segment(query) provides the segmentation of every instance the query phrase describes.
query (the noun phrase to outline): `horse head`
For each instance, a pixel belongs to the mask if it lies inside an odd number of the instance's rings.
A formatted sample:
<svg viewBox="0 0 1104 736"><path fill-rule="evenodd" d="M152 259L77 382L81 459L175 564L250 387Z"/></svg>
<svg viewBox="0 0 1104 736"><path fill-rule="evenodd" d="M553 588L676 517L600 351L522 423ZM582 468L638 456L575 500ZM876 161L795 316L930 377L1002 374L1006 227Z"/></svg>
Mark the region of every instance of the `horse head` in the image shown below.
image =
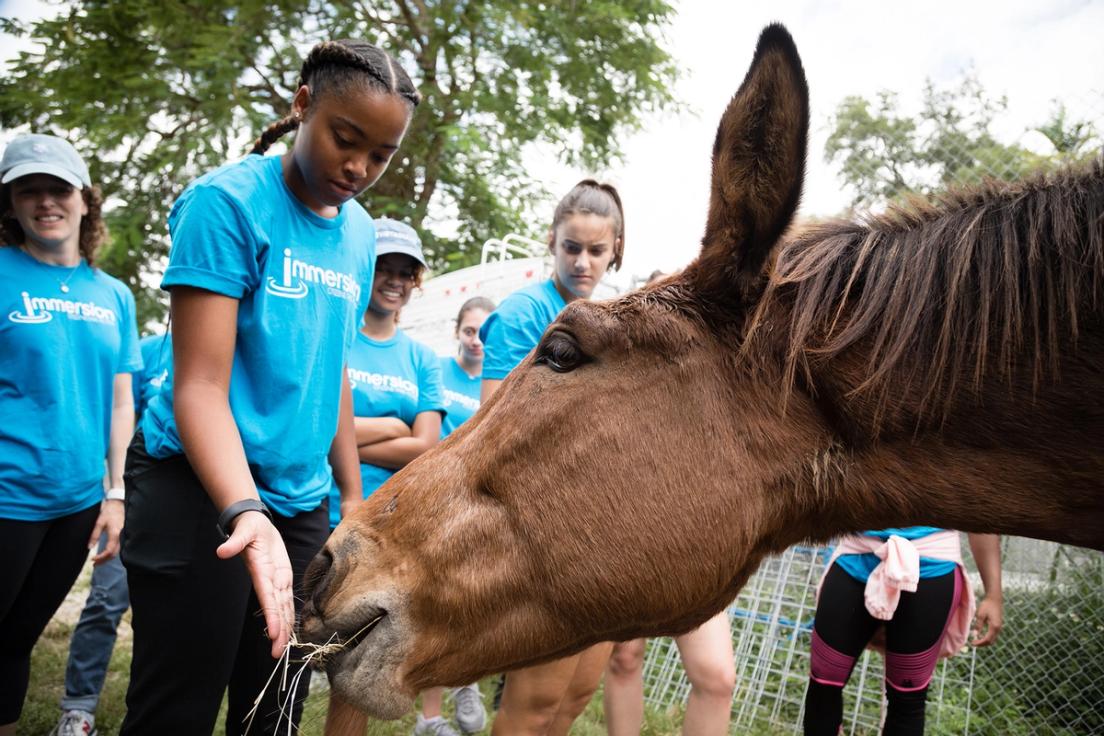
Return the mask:
<svg viewBox="0 0 1104 736"><path fill-rule="evenodd" d="M742 476L739 453L689 468L685 461L718 444L770 443L783 466L785 438L765 436L761 428L734 416L730 382L718 379L732 371L743 318L765 285L768 256L793 216L802 188L809 100L797 49L782 26L764 30L749 72L721 120L714 147L712 197L702 255L688 270L611 303L575 302L550 326L537 349L509 377L477 414L443 443L399 472L339 526L308 573L310 591L302 630L311 640L326 641L336 634L350 645L328 665L335 690L371 713L395 717L409 710L412 698L430 683L464 684L484 675L569 654L597 641L690 629L729 601L769 546L740 519L763 513L764 500ZM721 550L708 549L723 530L735 538ZM709 493L720 476L734 493Z"/></svg>
<svg viewBox="0 0 1104 736"><path fill-rule="evenodd" d="M949 401L935 421L904 399L926 390L907 381L922 371L930 334L941 375L973 374L960 355L984 354L986 341L966 334L957 353L939 341L960 337L934 319L954 301L931 285L952 281L937 252L918 249L914 264L895 251L899 232L919 233L928 250L950 244L991 266L992 254L963 241L966 232L1055 233L1101 251L1104 193L1099 167L1069 199L1077 221L1050 228L988 226L985 218L1006 216L1046 187L987 198L981 216L967 209L986 197L964 198L960 208L888 223L879 231L846 224L813 235L787 236L803 187L809 108L804 73L792 38L778 25L765 28L746 77L720 120L713 151L711 199L701 254L686 270L610 301L571 303L545 333L537 347L466 424L397 474L340 524L310 569L302 630L308 641L345 643L326 665L335 692L376 717L399 717L426 686L464 684L490 674L565 656L597 642L685 632L706 620L732 599L765 555L805 538L910 523L934 523L966 530L1026 533L1104 548L1103 462L1097 440L1104 432L1099 302L1080 324L1085 358L1071 364L1089 383L1051 390L982 359L984 371L1000 373L1007 386L983 407ZM1039 410L1077 406L1075 424L1033 421L1005 399L1033 395ZM1053 315L1062 312L1061 294L1098 293L1104 256L1097 252L1095 281L1074 273L1067 290L1056 276ZM972 314L963 306L964 329L979 330L979 313L994 313L990 340L1016 308L996 297ZM880 375L867 360L888 350L894 390L871 394L863 388ZM990 293L1032 280L1005 279L1001 267L973 267L961 270L997 279ZM924 303L895 321L875 319L899 307L894 295L913 294ZM833 339L842 330L838 349L819 362L816 341ZM1039 257L1019 260L1009 268L1038 268ZM852 311L864 321L848 333ZM909 322L918 313L933 325Z"/></svg>

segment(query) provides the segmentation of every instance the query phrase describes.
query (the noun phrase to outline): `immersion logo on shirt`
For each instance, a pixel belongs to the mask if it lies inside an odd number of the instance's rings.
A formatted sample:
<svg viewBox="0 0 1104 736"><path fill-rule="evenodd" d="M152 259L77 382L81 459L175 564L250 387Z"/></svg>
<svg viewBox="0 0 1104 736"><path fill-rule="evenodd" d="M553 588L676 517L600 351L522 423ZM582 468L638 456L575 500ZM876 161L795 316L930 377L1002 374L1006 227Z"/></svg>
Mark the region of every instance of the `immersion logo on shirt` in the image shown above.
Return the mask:
<svg viewBox="0 0 1104 736"><path fill-rule="evenodd" d="M265 290L272 295L292 299L300 299L306 296L309 290L308 282L324 286L327 292L335 296L357 303L362 290L354 275L320 267L292 257L292 249L284 248L283 255L282 281L270 276L267 280Z"/></svg>
<svg viewBox="0 0 1104 736"><path fill-rule="evenodd" d="M375 389L395 393L403 394L416 400L418 396L418 386L411 381L398 376L375 373L351 368L347 368L347 373L350 380L351 388L356 389L358 384L367 385Z"/></svg>
<svg viewBox="0 0 1104 736"><path fill-rule="evenodd" d="M445 388L444 390L445 404L446 408L450 405L454 403L458 404L474 412L479 409L480 403L479 399Z"/></svg>
<svg viewBox="0 0 1104 736"><path fill-rule="evenodd" d="M25 312L13 311L7 316L10 321L23 324L41 324L51 321L55 314L63 314L71 319L94 322L114 326L118 320L116 313L112 310L90 302L48 297L31 297L28 291L21 292Z"/></svg>

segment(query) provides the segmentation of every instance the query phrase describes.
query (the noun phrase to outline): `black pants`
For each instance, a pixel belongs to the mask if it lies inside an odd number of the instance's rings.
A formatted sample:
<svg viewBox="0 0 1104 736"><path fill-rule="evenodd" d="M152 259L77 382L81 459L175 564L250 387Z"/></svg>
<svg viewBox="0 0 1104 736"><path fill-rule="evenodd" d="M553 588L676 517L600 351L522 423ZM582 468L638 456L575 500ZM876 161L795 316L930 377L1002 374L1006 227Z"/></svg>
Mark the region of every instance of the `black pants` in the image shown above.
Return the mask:
<svg viewBox="0 0 1104 736"><path fill-rule="evenodd" d="M929 651L941 640L952 606L956 605L956 571L938 577L921 579L914 593L903 592L892 620L885 623L875 618L865 609L864 595L865 584L855 579L837 564L833 564L823 582L814 621L814 633L835 652L834 668L843 675L835 679L846 681L851 669L879 626L886 625L886 656L907 655ZM922 736L924 729L927 686L916 689L893 687L890 683L890 665L887 664L887 706L883 734L898 736ZM804 733L808 736L837 736L842 720L843 702L841 684L828 684L811 678L805 700ZM818 645L814 642L813 668L816 675ZM839 661L846 656L848 667Z"/></svg>
<svg viewBox="0 0 1104 736"><path fill-rule="evenodd" d="M77 578L89 553L88 543L101 507L97 504L88 509L52 520L40 522L0 519L0 652L0 726L19 720L29 680L31 653L39 637Z"/></svg>
<svg viewBox="0 0 1104 736"><path fill-rule="evenodd" d="M246 717L276 665L253 586L241 558L220 561L214 550L224 541L216 529L217 511L183 454L158 461L146 454L143 435L137 434L128 452L125 478L127 491L127 520L123 535L123 555L131 595L134 642L126 717L120 734L196 735L212 733L224 691L228 689L227 736L244 733ZM288 518L275 515L273 520L284 541L292 564L297 602L302 600L300 588L305 568L325 542L329 532L327 503L317 509ZM252 723L250 734L274 734L279 716L278 704L288 696L278 692L279 676L267 690ZM292 719L297 726L310 681L303 676L293 709Z"/></svg>

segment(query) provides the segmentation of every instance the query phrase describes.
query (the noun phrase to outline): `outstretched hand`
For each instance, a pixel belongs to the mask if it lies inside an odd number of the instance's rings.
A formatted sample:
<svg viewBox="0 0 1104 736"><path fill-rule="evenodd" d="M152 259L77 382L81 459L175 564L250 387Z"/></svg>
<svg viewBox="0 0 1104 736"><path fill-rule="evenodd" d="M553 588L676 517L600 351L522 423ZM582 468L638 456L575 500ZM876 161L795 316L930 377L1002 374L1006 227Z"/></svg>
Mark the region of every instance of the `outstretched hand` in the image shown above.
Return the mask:
<svg viewBox="0 0 1104 736"><path fill-rule="evenodd" d="M977 647L988 646L996 641L1003 626L1003 608L1002 601L998 598L988 596L977 607L973 628L973 645Z"/></svg>
<svg viewBox="0 0 1104 736"><path fill-rule="evenodd" d="M232 533L229 539L217 548L218 557L225 560L241 553L251 579L264 616L268 635L272 643L272 658L279 658L287 646L294 628L295 616L293 593L293 574L286 548L278 531L264 514L248 510L234 520Z"/></svg>

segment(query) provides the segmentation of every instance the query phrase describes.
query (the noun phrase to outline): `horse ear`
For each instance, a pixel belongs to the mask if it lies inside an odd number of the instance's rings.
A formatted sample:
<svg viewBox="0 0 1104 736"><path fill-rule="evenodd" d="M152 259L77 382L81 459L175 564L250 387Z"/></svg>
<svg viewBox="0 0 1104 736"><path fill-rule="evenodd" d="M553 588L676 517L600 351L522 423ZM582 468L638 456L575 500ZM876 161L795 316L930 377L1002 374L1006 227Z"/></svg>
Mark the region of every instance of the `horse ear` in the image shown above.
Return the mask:
<svg viewBox="0 0 1104 736"><path fill-rule="evenodd" d="M766 263L783 231L789 226L799 202L804 175L809 114L808 91L801 62L793 40L783 26L774 23L763 30L749 71L720 121L713 151L711 199L701 255L689 268L702 290L730 294L734 285L741 304L753 299L761 292L766 278Z"/></svg>

